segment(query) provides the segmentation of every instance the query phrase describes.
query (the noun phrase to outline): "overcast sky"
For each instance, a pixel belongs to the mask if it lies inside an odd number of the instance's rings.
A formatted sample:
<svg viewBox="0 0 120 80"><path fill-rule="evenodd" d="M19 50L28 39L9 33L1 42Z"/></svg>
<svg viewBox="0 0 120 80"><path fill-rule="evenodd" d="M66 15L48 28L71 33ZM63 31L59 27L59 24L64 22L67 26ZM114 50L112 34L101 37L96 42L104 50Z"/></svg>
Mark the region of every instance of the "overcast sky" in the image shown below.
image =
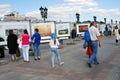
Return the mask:
<svg viewBox="0 0 120 80"><path fill-rule="evenodd" d="M30 16L35 17L39 19L41 19L41 17L39 9L41 6L44 7L48 8L48 20L65 21L76 21L76 17L75 14L78 13L81 15L80 18L81 21L88 20L93 20L93 16L97 16L97 20L100 21L105 19L103 18L107 18L108 23L112 18L114 22L115 20L120 21L120 0L0 0L0 17L2 17L6 14L8 14L12 12L12 11L16 11L19 12L20 15Z"/></svg>

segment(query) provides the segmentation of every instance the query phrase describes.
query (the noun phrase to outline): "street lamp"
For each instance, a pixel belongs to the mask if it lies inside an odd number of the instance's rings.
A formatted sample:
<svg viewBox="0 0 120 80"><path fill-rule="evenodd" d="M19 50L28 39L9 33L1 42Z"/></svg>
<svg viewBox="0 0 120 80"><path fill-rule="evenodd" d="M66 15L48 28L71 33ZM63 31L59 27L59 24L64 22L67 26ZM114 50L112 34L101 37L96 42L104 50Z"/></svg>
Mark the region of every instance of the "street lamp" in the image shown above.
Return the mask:
<svg viewBox="0 0 120 80"><path fill-rule="evenodd" d="M106 18L104 18L104 21L106 25Z"/></svg>
<svg viewBox="0 0 120 80"><path fill-rule="evenodd" d="M116 26L117 24L117 19L115 22Z"/></svg>
<svg viewBox="0 0 120 80"><path fill-rule="evenodd" d="M48 9L46 7L44 8L42 6L39 8L42 18L44 19L44 23L46 18L47 20L47 11Z"/></svg>
<svg viewBox="0 0 120 80"><path fill-rule="evenodd" d="M111 18L111 24L113 24L113 20Z"/></svg>
<svg viewBox="0 0 120 80"><path fill-rule="evenodd" d="M76 13L77 23L79 23L80 15L79 13Z"/></svg>
<svg viewBox="0 0 120 80"><path fill-rule="evenodd" d="M93 18L96 23L96 18L98 17L94 16L93 17Z"/></svg>

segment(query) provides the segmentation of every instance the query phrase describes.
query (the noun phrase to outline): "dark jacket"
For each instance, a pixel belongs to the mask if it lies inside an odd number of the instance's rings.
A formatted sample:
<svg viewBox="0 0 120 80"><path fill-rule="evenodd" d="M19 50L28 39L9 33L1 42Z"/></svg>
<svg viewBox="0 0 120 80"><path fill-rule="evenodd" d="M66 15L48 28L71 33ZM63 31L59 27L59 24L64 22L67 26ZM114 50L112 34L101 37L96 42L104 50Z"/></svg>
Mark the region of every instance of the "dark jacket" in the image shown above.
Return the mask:
<svg viewBox="0 0 120 80"><path fill-rule="evenodd" d="M15 34L11 34L9 35L8 36L7 41L7 45L10 51L11 50L17 50L18 46L17 41L17 36Z"/></svg>

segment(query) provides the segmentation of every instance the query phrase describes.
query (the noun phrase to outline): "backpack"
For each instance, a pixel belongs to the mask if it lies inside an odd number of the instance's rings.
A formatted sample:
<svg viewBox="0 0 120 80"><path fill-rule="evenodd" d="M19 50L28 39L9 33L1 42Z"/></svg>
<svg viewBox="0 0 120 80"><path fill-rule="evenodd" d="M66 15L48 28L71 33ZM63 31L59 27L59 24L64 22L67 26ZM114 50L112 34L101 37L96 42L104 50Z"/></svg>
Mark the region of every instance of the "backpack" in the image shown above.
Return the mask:
<svg viewBox="0 0 120 80"><path fill-rule="evenodd" d="M83 44L83 48L86 49L87 46L88 48L88 44L91 40L89 30L86 30L84 34L84 40L85 40Z"/></svg>
<svg viewBox="0 0 120 80"><path fill-rule="evenodd" d="M86 42L90 42L91 40L89 30L86 30L84 34L84 39Z"/></svg>

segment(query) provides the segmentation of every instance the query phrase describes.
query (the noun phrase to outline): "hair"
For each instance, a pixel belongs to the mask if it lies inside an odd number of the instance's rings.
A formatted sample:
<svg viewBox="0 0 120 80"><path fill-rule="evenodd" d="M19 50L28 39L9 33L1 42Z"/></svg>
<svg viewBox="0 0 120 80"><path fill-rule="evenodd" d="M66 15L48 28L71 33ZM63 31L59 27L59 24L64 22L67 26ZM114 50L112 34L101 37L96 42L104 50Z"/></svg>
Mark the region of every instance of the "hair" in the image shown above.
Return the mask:
<svg viewBox="0 0 120 80"><path fill-rule="evenodd" d="M28 34L28 32L26 28L24 31L25 34Z"/></svg>
<svg viewBox="0 0 120 80"><path fill-rule="evenodd" d="M39 31L36 27L35 31L38 32Z"/></svg>
<svg viewBox="0 0 120 80"><path fill-rule="evenodd" d="M90 23L90 27L94 25L96 23L94 21Z"/></svg>
<svg viewBox="0 0 120 80"><path fill-rule="evenodd" d="M9 30L9 34L13 34L13 30L11 30L13 29Z"/></svg>
<svg viewBox="0 0 120 80"><path fill-rule="evenodd" d="M118 29L118 26L116 24L115 29Z"/></svg>

